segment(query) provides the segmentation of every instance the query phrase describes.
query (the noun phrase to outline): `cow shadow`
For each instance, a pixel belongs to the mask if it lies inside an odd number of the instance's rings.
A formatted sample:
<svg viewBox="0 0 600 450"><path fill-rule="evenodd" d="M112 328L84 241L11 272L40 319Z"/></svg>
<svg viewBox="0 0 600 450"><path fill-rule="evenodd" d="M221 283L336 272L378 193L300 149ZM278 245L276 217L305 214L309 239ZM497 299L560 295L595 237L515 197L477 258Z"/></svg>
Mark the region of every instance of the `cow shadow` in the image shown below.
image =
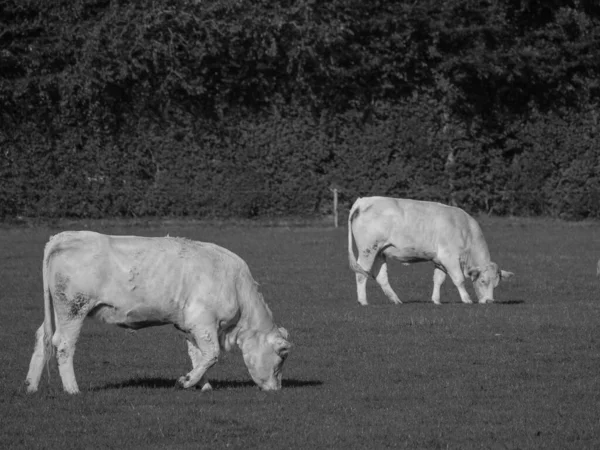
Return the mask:
<svg viewBox="0 0 600 450"><path fill-rule="evenodd" d="M497 300L493 303L495 304L502 305L513 305L524 304L525 302L524 300L520 299L514 299L510 300Z"/></svg>
<svg viewBox="0 0 600 450"><path fill-rule="evenodd" d="M417 307L442 307L450 305L457 305L467 307L471 307L478 304L475 299L473 304L467 304L463 303L459 300L442 300L442 305L435 305L431 300L415 299L403 299L401 305L396 305L390 302L373 303L366 306L358 305L360 304L355 305L356 309L360 309L367 308L371 309L400 308L404 305L409 305ZM496 300L490 305L514 305L523 304L526 302L521 299L512 299L510 300Z"/></svg>
<svg viewBox="0 0 600 450"><path fill-rule="evenodd" d="M176 379L157 377L147 377L141 378L137 377L124 381L104 384L104 385L91 388L90 391L98 391L114 389L131 388L168 389L173 389L176 385ZM257 388L257 385L251 380L218 380L209 378L210 383L214 390L223 390L241 388ZM319 380L308 380L282 379L282 389L320 386L324 383Z"/></svg>

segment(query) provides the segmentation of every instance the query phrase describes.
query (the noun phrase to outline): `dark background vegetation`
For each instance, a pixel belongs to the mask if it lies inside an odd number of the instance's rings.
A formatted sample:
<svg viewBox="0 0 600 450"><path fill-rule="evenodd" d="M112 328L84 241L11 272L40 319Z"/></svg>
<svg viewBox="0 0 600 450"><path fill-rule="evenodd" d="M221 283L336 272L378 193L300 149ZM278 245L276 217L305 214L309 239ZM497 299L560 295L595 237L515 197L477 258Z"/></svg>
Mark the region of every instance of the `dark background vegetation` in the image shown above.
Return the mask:
<svg viewBox="0 0 600 450"><path fill-rule="evenodd" d="M340 187L344 206L360 195L378 194L450 202L471 211L506 215L545 215L574 219L600 216L600 150L598 105L600 98L600 6L596 0L413 1L315 0L282 1L260 0L142 0L133 2L98 0L5 0L0 5L0 217L27 216L93 218L112 216L215 216L314 215L330 212L330 186Z"/></svg>

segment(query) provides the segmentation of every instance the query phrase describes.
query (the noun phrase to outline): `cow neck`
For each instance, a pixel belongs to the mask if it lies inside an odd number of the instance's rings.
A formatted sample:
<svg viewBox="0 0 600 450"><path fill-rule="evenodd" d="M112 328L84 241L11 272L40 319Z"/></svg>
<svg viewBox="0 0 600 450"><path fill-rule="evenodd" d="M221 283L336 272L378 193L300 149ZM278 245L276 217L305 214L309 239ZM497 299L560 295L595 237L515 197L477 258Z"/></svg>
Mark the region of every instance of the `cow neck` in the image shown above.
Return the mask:
<svg viewBox="0 0 600 450"><path fill-rule="evenodd" d="M265 302L262 295L256 290L250 294L252 301L247 301L242 307L240 320L238 323L238 328L242 331L246 330L251 331L269 332L274 328L274 324L272 314Z"/></svg>
<svg viewBox="0 0 600 450"><path fill-rule="evenodd" d="M491 260L489 250L485 240L482 235L480 238L475 241L471 247L470 255L470 262L469 267L476 267L483 268L490 264Z"/></svg>

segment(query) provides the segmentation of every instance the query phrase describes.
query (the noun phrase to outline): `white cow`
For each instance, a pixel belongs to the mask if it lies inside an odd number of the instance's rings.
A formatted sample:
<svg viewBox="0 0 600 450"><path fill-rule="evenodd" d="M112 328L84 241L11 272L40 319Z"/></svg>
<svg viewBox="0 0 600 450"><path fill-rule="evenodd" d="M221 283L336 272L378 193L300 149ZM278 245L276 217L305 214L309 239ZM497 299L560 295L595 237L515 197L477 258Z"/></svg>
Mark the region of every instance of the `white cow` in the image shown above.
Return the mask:
<svg viewBox="0 0 600 450"><path fill-rule="evenodd" d="M491 261L487 244L478 223L462 209L432 202L382 197L365 197L357 200L351 208L348 221L348 252L350 267L356 274L358 300L360 304L367 305L366 290L367 277L373 276L389 299L396 304L402 303L391 287L388 280L386 258L394 258L406 264L428 261L432 261L435 266L433 279L434 283L432 301L440 305L440 288L448 273L457 288L464 303L473 303L464 286L465 276L472 280L479 303L493 302L493 291L501 279L511 277L513 273L501 270ZM354 255L353 241L358 251L358 261Z"/></svg>
<svg viewBox="0 0 600 450"><path fill-rule="evenodd" d="M37 391L43 369L56 349L59 368L64 390L71 394L79 392L73 369L73 355L82 324L88 315L108 323L131 329L170 324L186 333L189 354L194 368L177 382L182 388L189 388L199 383L203 391L212 388L205 377L206 371L216 363L221 349L229 350L235 342L241 349L245 363L253 380L264 390L276 390L281 388L281 369L290 349L286 330L274 324L272 314L259 291L246 263L237 255L217 245L178 238L154 238L131 236L109 236L87 231L71 231L53 236L44 248L43 277L45 319L36 334L36 342L26 381L28 393Z"/></svg>

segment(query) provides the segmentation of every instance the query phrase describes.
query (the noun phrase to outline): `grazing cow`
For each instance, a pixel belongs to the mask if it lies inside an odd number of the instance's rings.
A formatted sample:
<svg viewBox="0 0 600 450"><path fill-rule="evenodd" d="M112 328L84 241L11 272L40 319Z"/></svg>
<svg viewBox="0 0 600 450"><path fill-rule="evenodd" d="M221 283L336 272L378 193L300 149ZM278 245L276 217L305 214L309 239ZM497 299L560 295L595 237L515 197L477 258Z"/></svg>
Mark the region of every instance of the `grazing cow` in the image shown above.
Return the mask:
<svg viewBox="0 0 600 450"><path fill-rule="evenodd" d="M365 197L357 200L351 208L348 221L348 252L350 267L356 274L358 300L360 304L367 305L366 290L367 277L373 276L389 299L396 304L401 302L391 287L388 280L386 258L394 258L406 264L428 261L432 261L434 266L432 302L440 305L440 288L448 273L459 291L462 302L473 303L463 284L466 276L472 280L479 303L493 302L493 291L501 279L511 277L513 273L500 270L496 264L491 262L488 247L478 223L462 209L438 203L385 197ZM354 255L353 241L358 249L358 261Z"/></svg>
<svg viewBox="0 0 600 450"><path fill-rule="evenodd" d="M203 391L212 388L205 377L206 371L216 363L221 349L229 350L235 342L241 349L245 363L253 380L262 390L278 390L281 386L281 369L290 349L286 330L274 324L272 314L259 291L247 265L239 256L217 245L178 238L154 238L131 236L109 236L87 231L62 232L51 238L45 247L43 265L44 309L45 317L36 334L36 342L26 381L28 393L37 391L43 369L56 349L59 370L64 390L71 394L79 392L73 369L73 358L76 342L85 318L90 315L110 324L132 329L169 324L186 333L188 350L194 368L176 382L180 387L189 388L199 383Z"/></svg>

